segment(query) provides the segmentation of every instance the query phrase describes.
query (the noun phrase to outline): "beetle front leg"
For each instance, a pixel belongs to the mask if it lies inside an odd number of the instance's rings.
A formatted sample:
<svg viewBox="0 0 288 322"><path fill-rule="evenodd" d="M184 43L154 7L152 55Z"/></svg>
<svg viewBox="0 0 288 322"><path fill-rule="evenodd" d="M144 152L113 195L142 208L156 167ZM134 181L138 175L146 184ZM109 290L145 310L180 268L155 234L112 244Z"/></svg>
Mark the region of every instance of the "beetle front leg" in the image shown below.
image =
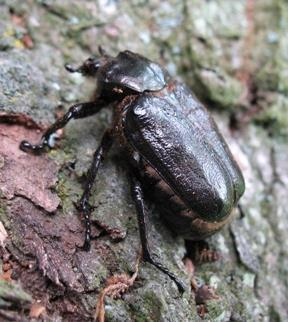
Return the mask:
<svg viewBox="0 0 288 322"><path fill-rule="evenodd" d="M25 152L40 153L47 147L52 147L53 145L52 141L53 135L57 130L62 128L72 119L84 118L85 117L90 116L100 111L101 108L108 104L103 101L96 101L98 102L93 102L79 103L71 106L66 114L55 122L54 124L49 127L43 135L39 144L34 145L25 140L20 143L20 149Z"/></svg>
<svg viewBox="0 0 288 322"><path fill-rule="evenodd" d="M181 294L185 291L185 287L182 281L181 281L172 273L160 262L152 254L149 245L148 241L147 228L148 217L145 208L143 193L140 182L133 176L131 176L131 189L132 197L134 200L136 207L138 221L140 236L141 243L142 247L143 259L156 267L171 278L176 284Z"/></svg>
<svg viewBox="0 0 288 322"><path fill-rule="evenodd" d="M87 174L87 180L85 186L85 188L79 203L79 209L84 218L85 226L85 240L83 245L83 249L87 251L90 249L91 233L90 209L89 202L90 193L98 171L100 165L105 155L110 148L113 142L113 138L110 130L106 130L103 136L100 144L94 154L92 163L90 168Z"/></svg>

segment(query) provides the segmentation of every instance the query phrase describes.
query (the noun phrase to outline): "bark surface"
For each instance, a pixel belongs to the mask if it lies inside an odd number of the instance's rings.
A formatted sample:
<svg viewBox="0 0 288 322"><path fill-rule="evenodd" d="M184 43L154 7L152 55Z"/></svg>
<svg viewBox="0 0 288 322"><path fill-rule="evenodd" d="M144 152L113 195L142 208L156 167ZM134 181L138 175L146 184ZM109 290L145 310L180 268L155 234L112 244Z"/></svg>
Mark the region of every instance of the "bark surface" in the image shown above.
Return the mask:
<svg viewBox="0 0 288 322"><path fill-rule="evenodd" d="M0 4L0 233L2 271L0 275L0 319L6 321L91 321L95 312L96 301L107 280L115 274L126 273L132 277L140 245L134 205L131 199L125 164L115 146L101 168L90 201L93 206L92 249L88 252L80 250L84 235L83 227L75 206L81 195L86 173L104 130L111 122L111 111L105 109L96 116L70 123L59 135L61 139L56 148L41 156L29 156L18 149L21 139L27 139L36 143L44 130L72 104L79 101L86 101L94 94L95 82L74 74L68 74L63 67L65 63L77 64L98 51L99 44L112 55L128 48L163 64L174 77L187 83L213 114L243 172L246 182L246 192L241 201L244 218L235 210L235 218L231 224L206 242L221 255L219 261L208 263L195 263L195 277L199 286L208 285L216 289L217 297L206 302L204 319L199 317L193 291L189 287L189 276L182 261L187 251L195 250L195 245L185 245L184 240L172 234L162 222L152 203L148 203L151 220L150 238L153 251L172 272L187 282L187 291L181 297L174 283L160 271L148 264L141 263L138 276L132 287L119 299L105 298L106 321L287 321L288 275L288 214L287 210L288 188L288 112L287 50L288 6L286 0L141 1L80 1L72 0L38 1L2 0Z"/></svg>

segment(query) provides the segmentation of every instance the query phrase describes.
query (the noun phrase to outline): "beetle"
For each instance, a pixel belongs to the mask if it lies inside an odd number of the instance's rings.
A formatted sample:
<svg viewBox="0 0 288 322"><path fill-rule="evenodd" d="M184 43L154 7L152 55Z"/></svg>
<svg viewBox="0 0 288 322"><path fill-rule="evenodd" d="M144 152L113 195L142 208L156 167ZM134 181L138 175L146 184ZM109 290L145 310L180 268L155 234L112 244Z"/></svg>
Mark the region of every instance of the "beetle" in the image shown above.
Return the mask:
<svg viewBox="0 0 288 322"><path fill-rule="evenodd" d="M86 251L90 249L91 231L89 197L99 167L113 142L117 141L122 147L129 166L131 181L131 193L135 202L144 261L151 263L174 280L180 291L184 290L183 283L172 273L151 253L147 233L147 212L145 206L144 193L148 193L155 201L164 220L172 230L189 240L198 240L208 237L221 229L230 219L232 210L237 204L245 189L243 176L227 145L210 114L186 85L173 79L162 66L140 55L127 50L119 53L116 57L112 57L100 48L98 57L89 57L78 69L66 64L67 71L94 77L98 83L95 101L76 104L70 107L67 113L46 130L39 144L35 145L25 141L21 141L20 148L26 152L39 153L52 146L53 136L58 129L62 128L72 119L83 118L95 114L108 105L112 105L114 111L112 126L106 130L93 157L93 161L87 175L87 181L79 205L80 212L84 219L86 232L83 247Z"/></svg>

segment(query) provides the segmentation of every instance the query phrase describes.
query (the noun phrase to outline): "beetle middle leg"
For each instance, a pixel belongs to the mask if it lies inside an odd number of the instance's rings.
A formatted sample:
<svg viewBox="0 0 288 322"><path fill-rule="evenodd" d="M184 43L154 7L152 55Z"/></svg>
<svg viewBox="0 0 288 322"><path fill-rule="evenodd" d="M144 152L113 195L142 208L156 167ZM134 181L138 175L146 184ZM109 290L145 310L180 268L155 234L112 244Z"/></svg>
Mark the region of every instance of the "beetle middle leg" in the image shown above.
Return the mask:
<svg viewBox="0 0 288 322"><path fill-rule="evenodd" d="M85 117L90 116L100 111L100 109L108 104L103 101L99 100L100 101L92 102L79 103L70 107L68 111L64 116L57 120L54 124L49 127L43 135L39 144L34 145L26 141L22 141L20 145L20 149L25 152L41 153L46 147L50 147L53 145L51 141L52 141L53 135L57 130L62 128L72 119L84 118Z"/></svg>
<svg viewBox="0 0 288 322"><path fill-rule="evenodd" d="M106 130L103 136L100 144L94 154L92 163L90 168L87 174L87 180L85 186L85 188L79 203L79 212L83 215L85 224L85 240L83 246L83 250L90 250L91 232L90 212L89 199L91 190L101 163L105 155L110 148L113 142L113 138L110 130Z"/></svg>
<svg viewBox="0 0 288 322"><path fill-rule="evenodd" d="M156 267L171 278L176 284L180 292L183 293L185 289L185 287L181 281L160 262L152 254L149 246L147 232L147 227L148 217L146 212L142 188L140 183L133 174L131 177L131 189L132 197L134 200L136 207L138 222L139 227L140 237L142 248L143 259Z"/></svg>

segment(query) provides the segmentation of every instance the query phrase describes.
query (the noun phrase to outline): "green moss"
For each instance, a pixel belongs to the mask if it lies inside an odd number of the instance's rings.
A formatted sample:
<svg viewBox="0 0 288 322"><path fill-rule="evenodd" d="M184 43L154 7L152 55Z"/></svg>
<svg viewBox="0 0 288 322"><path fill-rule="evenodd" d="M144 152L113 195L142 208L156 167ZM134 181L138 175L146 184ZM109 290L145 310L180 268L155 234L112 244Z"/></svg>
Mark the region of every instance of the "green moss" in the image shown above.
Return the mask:
<svg viewBox="0 0 288 322"><path fill-rule="evenodd" d="M276 311L274 307L271 307L269 313L270 322L271 321L276 322L280 322L282 321L281 317L277 311Z"/></svg>
<svg viewBox="0 0 288 322"><path fill-rule="evenodd" d="M226 315L225 308L222 301L220 300L208 300L206 304L208 310L209 318L212 321L224 321L225 315Z"/></svg>
<svg viewBox="0 0 288 322"><path fill-rule="evenodd" d="M135 320L141 322L139 321L147 322L160 321L162 316L161 312L163 307L163 305L160 299L155 293L156 292L150 291L149 290L142 296L143 301L136 303L136 305L131 306L132 312L133 310L133 315ZM141 306L141 309L138 307Z"/></svg>
<svg viewBox="0 0 288 322"><path fill-rule="evenodd" d="M65 179L62 174L58 176L58 181L56 187L57 194L61 200L63 205L64 201L65 203L66 198L70 197L69 196L69 190L66 185L65 183L66 183Z"/></svg>
<svg viewBox="0 0 288 322"><path fill-rule="evenodd" d="M5 204L2 196L0 192L0 217L2 220L2 216L5 215L6 215L6 206Z"/></svg>
<svg viewBox="0 0 288 322"><path fill-rule="evenodd" d="M11 227L10 221L7 215L7 209L4 199L1 197L1 193L0 196L0 221L4 224L5 228L10 229L10 225Z"/></svg>
<svg viewBox="0 0 288 322"><path fill-rule="evenodd" d="M75 205L73 204L77 203L80 197L81 193L81 188L80 186L75 179L76 178L71 178L71 179L64 174L66 173L60 172L58 175L58 181L55 189L59 198L61 199L61 205L63 209L64 214L70 211L74 211L75 209Z"/></svg>
<svg viewBox="0 0 288 322"><path fill-rule="evenodd" d="M31 303L32 301L32 297L21 288L20 286L13 282L14 283L3 281L5 280L0 280L0 299L8 304L9 302L12 303L24 304Z"/></svg>
<svg viewBox="0 0 288 322"><path fill-rule="evenodd" d="M225 73L223 70L219 71L214 70L210 69L199 69L196 75L196 79L194 87L195 92L204 100L212 103L212 108L217 107L224 108L233 109L239 102L240 97L244 90L243 85L239 81Z"/></svg>
<svg viewBox="0 0 288 322"><path fill-rule="evenodd" d="M288 135L288 100L286 96L279 94L274 93L267 99L271 101L265 103L263 111L258 114L256 118L257 123L269 128L272 133L274 134L286 136Z"/></svg>

